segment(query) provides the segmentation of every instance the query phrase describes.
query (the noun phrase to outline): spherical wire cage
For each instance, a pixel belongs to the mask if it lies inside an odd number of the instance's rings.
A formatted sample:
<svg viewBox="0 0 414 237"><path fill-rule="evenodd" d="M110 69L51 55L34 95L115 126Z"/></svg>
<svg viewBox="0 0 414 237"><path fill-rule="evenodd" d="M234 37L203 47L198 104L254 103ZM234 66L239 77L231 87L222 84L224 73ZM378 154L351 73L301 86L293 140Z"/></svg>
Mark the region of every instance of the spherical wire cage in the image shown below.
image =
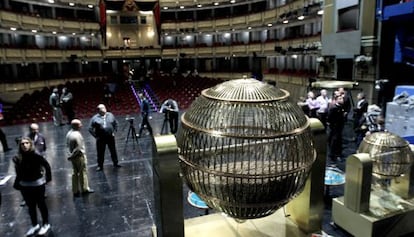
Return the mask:
<svg viewBox="0 0 414 237"><path fill-rule="evenodd" d="M369 135L365 136L358 149L357 153L368 153L373 163L373 174L380 178L389 178L396 177L400 176L408 171L411 166L413 162L413 157L411 149L409 145L408 141L397 135L393 133L387 132L377 132Z"/></svg>
<svg viewBox="0 0 414 237"><path fill-rule="evenodd" d="M289 101L289 93L272 85L252 79L238 79L225 82L204 90L187 111L181 116L182 128L178 133L179 158L182 174L189 188L200 196L210 207L237 219L250 219L263 217L271 214L298 195L303 189L316 155L313 145L309 121L300 107L296 104Z"/></svg>

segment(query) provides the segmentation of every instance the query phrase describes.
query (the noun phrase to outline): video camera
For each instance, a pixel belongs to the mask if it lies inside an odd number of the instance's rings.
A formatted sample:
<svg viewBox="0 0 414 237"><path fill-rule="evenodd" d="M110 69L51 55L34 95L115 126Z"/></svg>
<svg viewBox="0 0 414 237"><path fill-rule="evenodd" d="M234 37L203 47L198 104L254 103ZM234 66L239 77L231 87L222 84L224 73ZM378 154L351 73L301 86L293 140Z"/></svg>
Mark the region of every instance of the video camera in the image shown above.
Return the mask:
<svg viewBox="0 0 414 237"><path fill-rule="evenodd" d="M126 117L125 120L130 122L131 124L133 122L135 118L133 117Z"/></svg>

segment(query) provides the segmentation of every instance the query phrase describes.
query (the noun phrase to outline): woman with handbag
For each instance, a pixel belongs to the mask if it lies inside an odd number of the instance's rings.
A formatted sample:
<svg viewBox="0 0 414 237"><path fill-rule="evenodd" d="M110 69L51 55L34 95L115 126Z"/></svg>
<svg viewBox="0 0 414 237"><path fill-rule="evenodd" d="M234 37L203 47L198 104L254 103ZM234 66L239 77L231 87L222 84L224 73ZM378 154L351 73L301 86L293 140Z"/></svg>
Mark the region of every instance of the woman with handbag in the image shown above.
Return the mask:
<svg viewBox="0 0 414 237"><path fill-rule="evenodd" d="M13 159L15 165L16 175L16 179L14 183L14 188L20 190L28 207L29 214L31 219L32 227L27 231L26 236L39 235L44 235L49 231L50 227L48 220L48 211L45 200L45 184L51 181L51 168L47 160L41 155L35 152L35 148L32 140L28 137L24 137L20 140L19 145L18 154ZM39 208L42 218L42 226L39 225L37 218L37 208Z"/></svg>

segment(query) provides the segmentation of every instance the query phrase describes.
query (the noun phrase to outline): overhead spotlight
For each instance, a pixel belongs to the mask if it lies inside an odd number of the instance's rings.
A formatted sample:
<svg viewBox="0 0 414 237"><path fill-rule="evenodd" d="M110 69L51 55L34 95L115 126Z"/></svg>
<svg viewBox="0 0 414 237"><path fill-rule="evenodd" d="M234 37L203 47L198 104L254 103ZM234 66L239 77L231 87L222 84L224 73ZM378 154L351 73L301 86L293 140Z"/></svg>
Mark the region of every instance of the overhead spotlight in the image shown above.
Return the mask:
<svg viewBox="0 0 414 237"><path fill-rule="evenodd" d="M237 2L235 0L231 0L230 3L233 4Z"/></svg>
<svg viewBox="0 0 414 237"><path fill-rule="evenodd" d="M10 30L15 31L18 29L14 27L11 27Z"/></svg>
<svg viewBox="0 0 414 237"><path fill-rule="evenodd" d="M180 9L184 9L185 8L182 4L182 6L180 6Z"/></svg>
<svg viewBox="0 0 414 237"><path fill-rule="evenodd" d="M197 4L197 7L200 8L202 7L202 4Z"/></svg>
<svg viewBox="0 0 414 237"><path fill-rule="evenodd" d="M93 8L93 5L91 4L86 5L89 7L87 8Z"/></svg>
<svg viewBox="0 0 414 237"><path fill-rule="evenodd" d="M268 23L267 26L270 27L274 25L272 23Z"/></svg>
<svg viewBox="0 0 414 237"><path fill-rule="evenodd" d="M381 80L376 80L375 83L375 88L376 90L380 90L384 89L386 83L390 82L389 81L388 79L379 79Z"/></svg>
<svg viewBox="0 0 414 237"><path fill-rule="evenodd" d="M287 19L283 20L282 24L283 23L284 24L288 24L289 22Z"/></svg>
<svg viewBox="0 0 414 237"><path fill-rule="evenodd" d="M75 3L71 2L70 1L69 6L75 6Z"/></svg>
<svg viewBox="0 0 414 237"><path fill-rule="evenodd" d="M164 10L168 10L168 7L166 6L163 7Z"/></svg>
<svg viewBox="0 0 414 237"><path fill-rule="evenodd" d="M32 33L37 33L37 30L31 30Z"/></svg>
<svg viewBox="0 0 414 237"><path fill-rule="evenodd" d="M52 3L53 5L54 1L55 0L48 0L48 3Z"/></svg>
<svg viewBox="0 0 414 237"><path fill-rule="evenodd" d="M355 58L355 62L370 62L372 61L372 57L370 56L360 55Z"/></svg>
<svg viewBox="0 0 414 237"><path fill-rule="evenodd" d="M300 20L304 20L305 17L302 15L300 17L299 15L297 19Z"/></svg>
<svg viewBox="0 0 414 237"><path fill-rule="evenodd" d="M319 15L323 15L324 11L322 10L318 10L317 13Z"/></svg>
<svg viewBox="0 0 414 237"><path fill-rule="evenodd" d="M55 31L53 31L52 34L57 34L57 32Z"/></svg>
<svg viewBox="0 0 414 237"><path fill-rule="evenodd" d="M214 6L218 6L220 4L218 2L214 2Z"/></svg>

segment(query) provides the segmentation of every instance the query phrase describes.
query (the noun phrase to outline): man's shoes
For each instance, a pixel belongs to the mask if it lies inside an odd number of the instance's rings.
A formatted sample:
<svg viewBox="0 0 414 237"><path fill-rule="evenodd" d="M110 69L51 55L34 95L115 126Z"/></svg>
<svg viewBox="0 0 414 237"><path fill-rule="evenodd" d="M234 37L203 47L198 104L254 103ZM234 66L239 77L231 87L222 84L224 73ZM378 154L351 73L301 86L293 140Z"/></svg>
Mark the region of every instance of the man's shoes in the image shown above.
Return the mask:
<svg viewBox="0 0 414 237"><path fill-rule="evenodd" d="M88 194L96 192L92 189L88 189L88 190L82 192L82 194Z"/></svg>
<svg viewBox="0 0 414 237"><path fill-rule="evenodd" d="M50 224L46 223L48 224L44 224L40 229L38 233L38 235L44 235L48 232L50 228Z"/></svg>
<svg viewBox="0 0 414 237"><path fill-rule="evenodd" d="M342 158L340 157L332 157L331 160L333 162L342 162Z"/></svg>
<svg viewBox="0 0 414 237"><path fill-rule="evenodd" d="M77 192L72 195L75 197L80 197L80 193L78 192Z"/></svg>
<svg viewBox="0 0 414 237"><path fill-rule="evenodd" d="M39 229L40 229L40 225L38 224L34 226L33 226L26 232L26 236L34 236Z"/></svg>
<svg viewBox="0 0 414 237"><path fill-rule="evenodd" d="M119 168L122 167L121 165L117 164L114 165L115 168Z"/></svg>
<svg viewBox="0 0 414 237"><path fill-rule="evenodd" d="M103 168L98 166L96 169L97 172L98 170L98 172L103 170Z"/></svg>
<svg viewBox="0 0 414 237"><path fill-rule="evenodd" d="M4 152L7 152L12 150L12 148L8 148L4 149Z"/></svg>

